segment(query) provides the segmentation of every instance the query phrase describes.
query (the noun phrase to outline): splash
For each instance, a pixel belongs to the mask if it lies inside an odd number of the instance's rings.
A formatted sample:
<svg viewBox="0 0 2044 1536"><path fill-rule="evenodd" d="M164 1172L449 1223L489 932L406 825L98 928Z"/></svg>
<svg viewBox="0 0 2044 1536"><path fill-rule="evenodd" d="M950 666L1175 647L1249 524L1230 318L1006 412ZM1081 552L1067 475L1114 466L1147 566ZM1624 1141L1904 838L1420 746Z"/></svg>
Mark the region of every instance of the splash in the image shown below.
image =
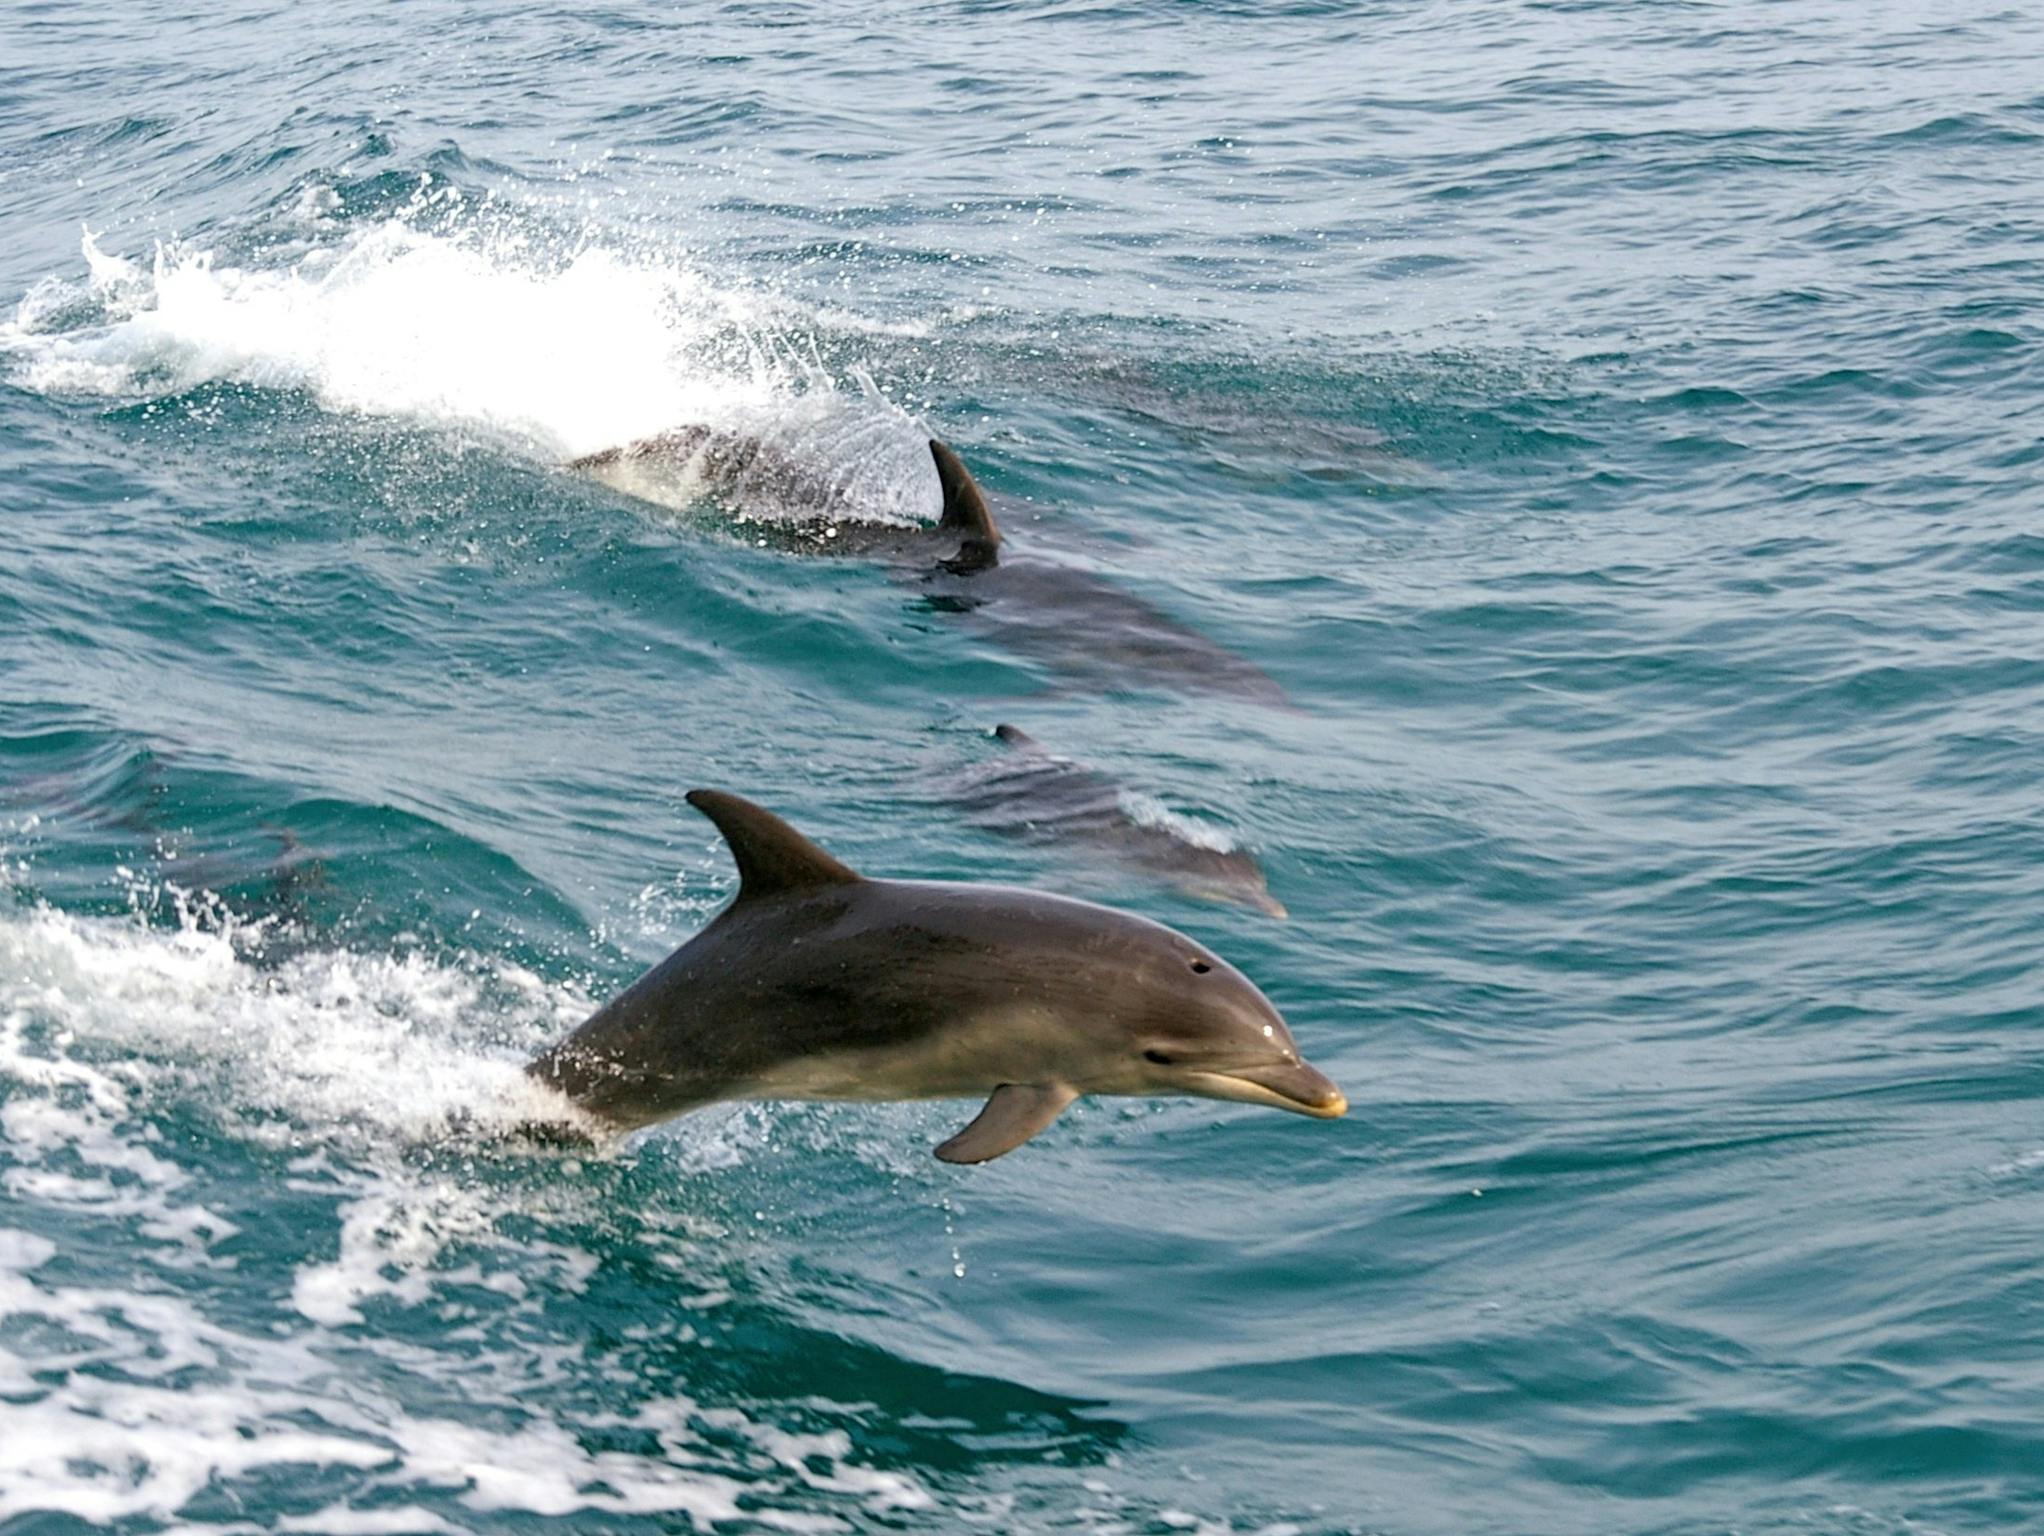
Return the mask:
<svg viewBox="0 0 2044 1536"><path fill-rule="evenodd" d="M683 262L631 256L590 241L568 250L511 231L428 231L396 218L331 234L279 267L240 265L187 243L160 244L146 265L104 251L89 230L83 237L84 281L45 279L24 297L0 333L17 385L49 395L125 400L166 398L210 383L302 392L331 412L398 420L480 437L555 463L691 423L842 452L850 439L888 462L915 463L922 433L858 365L845 369L843 383L822 363L814 332L843 325L742 285L720 284Z"/></svg>
<svg viewBox="0 0 2044 1536"><path fill-rule="evenodd" d="M607 1439L648 1441L651 1451L594 1448L571 1421L521 1408L514 1394L490 1401L489 1376L561 1391L579 1363L570 1358L533 1362L530 1349L491 1349L478 1370L458 1372L482 1398L467 1417L406 1401L420 1355L365 1339L355 1345L386 1357L374 1385L336 1379L325 1329L317 1324L261 1330L217 1319L186 1296L75 1284L62 1273L56 1244L36 1234L0 1226L0 1318L17 1326L0 1353L0 1390L8 1394L9 1433L0 1439L0 1509L65 1513L97 1524L136 1519L180 1524L206 1491L250 1486L286 1474L357 1488L382 1508L360 1509L346 1493L318 1513L284 1521L284 1529L422 1532L468 1528L412 1501L440 1501L450 1512L513 1511L537 1515L686 1516L698 1530L729 1523L796 1531L845 1529L832 1514L796 1507L834 1494L840 1507L882 1512L925 1508L932 1498L914 1479L858 1464L844 1433L801 1434L734 1408L708 1407L680 1393L652 1397L593 1426Z"/></svg>
<svg viewBox="0 0 2044 1536"><path fill-rule="evenodd" d="M154 929L133 918L95 918L33 905L0 918L0 1080L59 1088L66 1073L94 1076L105 1062L118 1064L111 1081L142 1084L201 1106L222 1124L261 1141L306 1133L353 1145L418 1143L463 1125L485 1135L560 1116L561 1102L526 1078L520 1065L533 1046L585 1016L590 1005L573 987L551 984L506 961L443 962L420 956L317 948L271 965L259 963L265 925L241 925L199 907L182 907L175 930Z"/></svg>
<svg viewBox="0 0 2044 1536"><path fill-rule="evenodd" d="M1121 809L1136 825L1159 831L1189 846L1219 853L1229 853L1241 850L1239 841L1222 828L1177 813L1152 795L1122 788L1116 797Z"/></svg>
<svg viewBox="0 0 2044 1536"><path fill-rule="evenodd" d="M581 1181L499 1180L378 1149L384 1134L430 1129L455 1105L503 1120L538 1108L516 1065L525 1048L585 1006L577 995L506 964L451 965L325 950L267 969L252 962L241 934L29 909L0 916L0 1383L10 1432L0 1436L0 1510L62 1512L90 1522L185 1522L219 1489L236 1502L290 1475L334 1498L293 1528L373 1531L465 1529L475 1511L660 1518L805 1531L845 1528L837 1514L922 1509L932 1498L915 1479L861 1464L843 1431L816 1433L672 1389L646 1391L628 1364L570 1343L533 1344L550 1307L585 1290L601 1261L587 1247ZM195 1107L266 1155L261 1184L221 1184L207 1155L165 1129ZM261 1274L237 1280L241 1264L286 1261L285 1293L272 1302ZM76 1250L121 1254L115 1275L81 1276ZM574 1403L595 1386L616 1406L577 1418ZM335 1369L338 1349L379 1360L369 1373ZM208 1204L209 1188L243 1203L233 1220Z"/></svg>

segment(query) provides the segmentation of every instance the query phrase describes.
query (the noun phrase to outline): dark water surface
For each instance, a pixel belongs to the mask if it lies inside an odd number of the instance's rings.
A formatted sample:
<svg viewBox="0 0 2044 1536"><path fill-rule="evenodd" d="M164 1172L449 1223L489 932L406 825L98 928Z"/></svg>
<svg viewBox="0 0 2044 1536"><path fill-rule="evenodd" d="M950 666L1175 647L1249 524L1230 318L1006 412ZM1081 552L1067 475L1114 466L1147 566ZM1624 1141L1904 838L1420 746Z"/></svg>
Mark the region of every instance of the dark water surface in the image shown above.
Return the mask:
<svg viewBox="0 0 2044 1536"><path fill-rule="evenodd" d="M2044 797L2044 25L2030 8L1695 4L406 6L250 7L12 5L0 18L0 1530L419 1532L679 1529L1325 1533L1993 1532L2044 1528ZM1090 1101L1010 1159L957 1171L928 1156L971 1105L718 1110L582 1159L449 1136L450 1116L516 1113L519 1061L695 929L733 888L728 859L680 797L699 783L750 793L875 873L1004 879L1094 894L1184 927L1257 977L1355 1106L1335 1125L1203 1102ZM795 556L714 515L657 509L556 466L685 420L765 435L830 467L876 518L934 514L925 435L953 440L1023 538L1252 664L1276 694L1162 686L1116 657L1023 643L871 563ZM1257 849L1289 921L1215 904L970 815L945 786L982 782L1003 720L1128 788L1129 814Z"/></svg>

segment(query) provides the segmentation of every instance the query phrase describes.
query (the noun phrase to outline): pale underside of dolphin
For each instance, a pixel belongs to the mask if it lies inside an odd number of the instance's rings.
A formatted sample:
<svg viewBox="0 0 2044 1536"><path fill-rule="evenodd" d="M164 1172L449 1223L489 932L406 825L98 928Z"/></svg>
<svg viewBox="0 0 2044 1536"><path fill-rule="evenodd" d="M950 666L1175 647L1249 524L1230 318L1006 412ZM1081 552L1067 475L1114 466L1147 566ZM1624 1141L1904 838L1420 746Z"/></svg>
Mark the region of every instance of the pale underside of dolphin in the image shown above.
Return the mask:
<svg viewBox="0 0 2044 1536"><path fill-rule="evenodd" d="M1005 538L980 487L958 455L938 439L928 442L943 496L941 518L929 528L881 524L863 518L841 479L755 436L687 426L571 461L567 467L642 499L679 510L708 499L741 516L752 503L775 513L747 520L747 531L788 550L880 559L914 574L924 588L923 602L932 610L969 615L1016 649L1041 658L1069 674L1104 683L1233 695L1268 704L1287 705L1283 688L1264 671L1130 592L1076 565L1015 544Z"/></svg>
<svg viewBox="0 0 2044 1536"><path fill-rule="evenodd" d="M725 1099L904 1100L987 1096L978 1117L935 1150L946 1161L976 1164L1004 1154L1040 1132L1082 1094L1199 1096L1258 1103L1326 1119L1344 1114L1347 1102L1332 1082L1303 1061L1282 1018L1254 984L1203 946L1161 924L1101 906L1030 890L971 884L863 878L766 810L734 795L698 789L687 796L722 832L741 874L738 895L707 927L526 1069L600 1124L628 1131Z"/></svg>

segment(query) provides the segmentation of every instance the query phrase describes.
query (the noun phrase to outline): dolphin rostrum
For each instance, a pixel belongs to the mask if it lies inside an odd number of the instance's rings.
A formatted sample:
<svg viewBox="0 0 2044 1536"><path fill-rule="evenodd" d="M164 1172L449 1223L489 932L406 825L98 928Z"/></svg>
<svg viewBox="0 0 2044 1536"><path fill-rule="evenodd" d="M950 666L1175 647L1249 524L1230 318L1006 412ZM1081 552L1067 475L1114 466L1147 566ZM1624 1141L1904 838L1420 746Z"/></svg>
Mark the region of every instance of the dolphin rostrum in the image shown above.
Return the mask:
<svg viewBox="0 0 2044 1536"><path fill-rule="evenodd" d="M1013 887L865 879L768 811L734 795L699 788L686 796L722 833L741 875L737 898L702 931L526 1068L533 1078L564 1093L581 1111L614 1129L629 1131L723 1099L899 1100L989 1096L977 1118L935 1150L944 1161L975 1164L1000 1156L1040 1133L1080 1094L1185 1094L1258 1103L1323 1118L1342 1116L1347 1102L1334 1083L1303 1061L1280 1014L1249 980L1198 943L1156 922L1081 901Z"/></svg>
<svg viewBox="0 0 2044 1536"><path fill-rule="evenodd" d="M762 542L792 550L880 559L920 579L929 609L967 615L1015 647L1089 679L1203 693L1224 693L1278 706L1289 704L1283 689L1268 673L1134 594L1063 558L1006 540L969 468L949 446L934 437L927 442L942 494L941 519L929 528L880 523L865 518L838 478L758 437L699 426L687 426L573 460L565 466L646 501L682 510L708 499L741 517Z"/></svg>

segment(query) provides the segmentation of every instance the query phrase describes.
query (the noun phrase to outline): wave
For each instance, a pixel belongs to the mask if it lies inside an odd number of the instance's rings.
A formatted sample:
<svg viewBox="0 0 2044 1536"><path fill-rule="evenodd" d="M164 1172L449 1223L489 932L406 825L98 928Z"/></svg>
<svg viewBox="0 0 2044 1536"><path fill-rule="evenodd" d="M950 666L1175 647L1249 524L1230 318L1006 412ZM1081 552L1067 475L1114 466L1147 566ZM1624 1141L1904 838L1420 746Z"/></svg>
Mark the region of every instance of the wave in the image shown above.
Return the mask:
<svg viewBox="0 0 2044 1536"><path fill-rule="evenodd" d="M313 218L316 238L287 245L287 259L268 267L185 242L160 243L145 261L107 252L88 229L82 238L83 278L44 278L20 300L0 336L16 385L49 396L128 403L164 399L213 384L305 393L327 412L443 428L546 462L559 462L690 423L762 437L846 472L853 497L874 516L911 523L931 514L923 430L858 363L826 366L820 338L870 333L876 324L836 309L812 312L754 286L720 283L682 260L624 252L587 237L572 241L491 225L426 229L401 216L353 227Z"/></svg>
<svg viewBox="0 0 2044 1536"><path fill-rule="evenodd" d="M579 992L501 958L451 963L418 955L310 948L268 965L258 959L269 925L242 921L196 898L180 907L178 925L166 931L129 917L84 917L37 904L0 918L0 1079L50 1088L118 1061L125 1095L147 1091L198 1106L214 1121L262 1144L305 1134L359 1147L423 1142L456 1126L504 1134L533 1119L559 1118L560 1102L524 1077L521 1062L537 1044L581 1020L590 1006Z"/></svg>
<svg viewBox="0 0 2044 1536"><path fill-rule="evenodd" d="M877 1351L778 1299L747 1236L756 1191L727 1211L703 1173L760 1151L752 1121L700 1117L659 1139L656 1157L503 1150L444 1136L457 1113L499 1130L555 1104L517 1070L525 1051L586 1005L576 993L497 960L448 964L327 949L275 967L255 963L245 935L188 921L173 930L29 905L0 913L0 1378L10 1432L0 1438L0 1507L152 1529L230 1522L241 1507L282 1506L281 1529L426 1532L472 1528L479 1514L600 1518L654 1530L685 1514L694 1529L860 1530L939 1509L976 1524L1017 1495L973 1491L981 1475L1054 1507L1059 1481L1034 1490L1027 1469L1103 1458L1124 1430L1075 1402ZM872 1436L873 1395L930 1410L932 1422ZM973 1474L961 1488L920 1468L944 1459Z"/></svg>

